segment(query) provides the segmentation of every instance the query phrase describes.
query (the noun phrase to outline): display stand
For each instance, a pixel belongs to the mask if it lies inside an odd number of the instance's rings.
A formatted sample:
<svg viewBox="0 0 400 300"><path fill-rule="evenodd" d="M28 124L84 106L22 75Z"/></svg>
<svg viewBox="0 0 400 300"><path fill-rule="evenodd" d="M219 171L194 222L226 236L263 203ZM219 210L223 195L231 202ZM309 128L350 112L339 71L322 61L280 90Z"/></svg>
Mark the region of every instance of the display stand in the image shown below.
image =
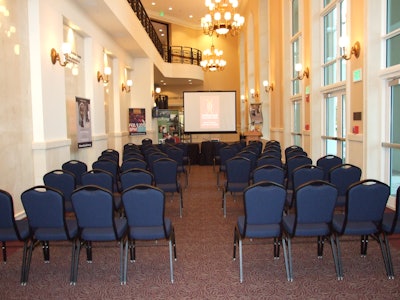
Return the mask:
<svg viewBox="0 0 400 300"><path fill-rule="evenodd" d="M260 141L262 134L261 132L257 131L247 131L246 133L245 131L243 135L245 136L246 144L247 145L252 141Z"/></svg>

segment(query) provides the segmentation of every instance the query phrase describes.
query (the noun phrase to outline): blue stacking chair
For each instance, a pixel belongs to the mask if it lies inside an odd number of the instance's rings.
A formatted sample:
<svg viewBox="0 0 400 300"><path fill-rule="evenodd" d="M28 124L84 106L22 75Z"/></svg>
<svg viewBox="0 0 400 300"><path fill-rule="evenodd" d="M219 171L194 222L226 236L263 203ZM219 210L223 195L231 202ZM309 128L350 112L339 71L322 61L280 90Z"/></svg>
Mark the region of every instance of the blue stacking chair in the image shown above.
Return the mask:
<svg viewBox="0 0 400 300"><path fill-rule="evenodd" d="M112 191L115 192L119 192L120 190L119 181L119 177L120 171L118 163L116 161L109 159L101 159L92 163L92 169L95 169L107 171L107 172L111 173L113 180L113 187ZM110 154L108 155L112 155L114 154Z"/></svg>
<svg viewBox="0 0 400 300"><path fill-rule="evenodd" d="M184 164L184 151L181 149L177 147L173 146L168 146L165 151L169 158L174 159L177 163L177 169L178 175L183 174L184 174L185 178L185 189L188 185L188 172Z"/></svg>
<svg viewBox="0 0 400 300"><path fill-rule="evenodd" d="M167 239L169 247L170 269L170 279L172 283L174 282L173 269L173 260L176 259L176 248L174 227L170 219L165 217L165 196L162 190L153 186L147 185L137 185L122 192L122 199L125 209L126 215L128 222L128 230L129 246L132 263L136 260L136 241L143 240L152 240L157 241L161 239ZM125 268L125 279L126 277L127 268ZM127 262L127 257L125 257L125 261Z"/></svg>
<svg viewBox="0 0 400 300"><path fill-rule="evenodd" d="M220 158L220 162L219 169L217 173L217 184L218 190L220 187L220 176L221 174L224 175L226 174L226 161L231 158L235 156L239 151L237 147L238 146L230 145L225 147L224 147L219 150Z"/></svg>
<svg viewBox="0 0 400 300"><path fill-rule="evenodd" d="M62 169L73 173L75 176L76 182L76 186L78 186L82 185L81 180L81 175L86 172L87 172L87 164L81 161L77 160L71 160L62 164Z"/></svg>
<svg viewBox="0 0 400 300"><path fill-rule="evenodd" d="M136 185L141 184L153 185L154 181L154 177L152 173L146 170L145 170L138 168L133 168L121 173L121 185L122 191L127 190L127 189Z"/></svg>
<svg viewBox="0 0 400 300"><path fill-rule="evenodd" d="M259 157L256 162L256 167L259 167L265 165L272 165L283 168L283 165L281 159L275 156L267 155L263 155Z"/></svg>
<svg viewBox="0 0 400 300"><path fill-rule="evenodd" d="M332 168L340 165L343 163L342 158L339 157L335 155L326 155L322 157L321 157L317 160L316 165L320 167L324 170L324 180L329 180L329 172Z"/></svg>
<svg viewBox="0 0 400 300"><path fill-rule="evenodd" d="M244 202L245 216L239 216L234 231L234 242L233 259L236 260L236 246L239 245L239 264L240 282L243 283L242 243L245 238L256 239L274 238L274 259L279 258L279 247L282 235L281 228L281 223L286 195L286 191L284 186L272 182L265 181L252 185L245 189L244 194Z"/></svg>
<svg viewBox="0 0 400 300"><path fill-rule="evenodd" d="M234 197L236 193L241 193L250 185L251 162L248 158L237 156L229 159L225 162L226 166L226 177L227 179L223 189L222 198L222 205L224 216L226 218L226 195L229 191Z"/></svg>
<svg viewBox="0 0 400 300"><path fill-rule="evenodd" d="M286 161L286 188L289 190L293 190L293 173L295 169L301 166L308 165L312 165L312 161L309 157L302 155L297 155L290 158Z"/></svg>
<svg viewBox="0 0 400 300"><path fill-rule="evenodd" d="M330 242L337 276L339 276L339 265L332 233L332 221L337 195L337 189L329 183L321 180L317 180L306 183L302 185L295 190L296 198L295 207L296 205L296 213L283 216L283 222L284 234L283 245L285 256L285 261L288 281L293 281L292 246L291 240L295 237L317 237L317 252L318 258L322 258L323 254L324 239L330 239Z"/></svg>
<svg viewBox="0 0 400 300"><path fill-rule="evenodd" d="M394 212L385 212L382 223L382 229L384 237L384 241L388 260L388 265L390 273L389 276L390 279L394 279L394 271L389 242L388 235L396 234L400 233L400 187L398 186L396 194L396 208Z"/></svg>
<svg viewBox="0 0 400 300"><path fill-rule="evenodd" d="M75 256L76 252L76 240L78 232L77 223L75 219L65 219L65 204L64 197L61 192L53 188L45 186L35 186L21 193L21 199L28 219L30 235L30 241L26 256L23 260L23 278L21 281L22 286L27 284L33 250L38 243L36 242L41 242L43 251L45 263L50 261L50 242L70 241L72 246L70 281L73 285Z"/></svg>
<svg viewBox="0 0 400 300"><path fill-rule="evenodd" d="M338 255L339 267L339 273L340 279L343 279L343 268L341 259L340 236L361 236L361 256L365 257L367 253L368 237L371 236L374 240L378 241L380 245L385 266L388 277L390 278L391 273L386 252L384 249L384 244L381 235L381 229L382 221L387 202L390 195L390 187L384 183L373 179L368 179L353 184L348 188L346 200L345 213L335 214L333 220L333 227Z"/></svg>
<svg viewBox="0 0 400 300"><path fill-rule="evenodd" d="M182 218L183 202L183 198L181 185L179 183L178 178L177 167L177 162L169 158L160 158L154 162L153 166L154 170L153 171L155 186L162 190L166 193L178 193L180 198L179 205L179 214Z"/></svg>
<svg viewBox="0 0 400 300"><path fill-rule="evenodd" d="M47 173L43 176L44 185L54 188L62 192L65 203L65 212L73 212L72 203L70 197L71 197L71 193L75 190L76 186L76 180L75 176L72 172L65 170L54 170Z"/></svg>
<svg viewBox="0 0 400 300"><path fill-rule="evenodd" d="M74 262L74 277L72 283L76 284L78 275L79 257L82 245L86 245L87 249L91 251L93 242L97 242L118 241L120 248L120 281L121 285L126 284L125 272L124 249L127 251L127 220L122 217L114 217L113 197L111 192L98 186L89 185L80 187L74 191L71 197L76 215L79 230L77 247ZM92 262L91 254L87 262Z"/></svg>
<svg viewBox="0 0 400 300"><path fill-rule="evenodd" d="M19 220L15 220L14 215L14 209L12 196L6 191L0 189L0 241L2 242L3 262L6 263L7 261L7 242L12 241L19 241L23 242L23 259L21 271L21 282L23 282L25 269L24 270L29 234L29 228L27 219Z"/></svg>
<svg viewBox="0 0 400 300"><path fill-rule="evenodd" d="M271 181L281 185L284 185L285 177L285 172L283 168L273 165L263 165L259 167L258 167L254 170L252 175L253 177L253 184L262 181Z"/></svg>

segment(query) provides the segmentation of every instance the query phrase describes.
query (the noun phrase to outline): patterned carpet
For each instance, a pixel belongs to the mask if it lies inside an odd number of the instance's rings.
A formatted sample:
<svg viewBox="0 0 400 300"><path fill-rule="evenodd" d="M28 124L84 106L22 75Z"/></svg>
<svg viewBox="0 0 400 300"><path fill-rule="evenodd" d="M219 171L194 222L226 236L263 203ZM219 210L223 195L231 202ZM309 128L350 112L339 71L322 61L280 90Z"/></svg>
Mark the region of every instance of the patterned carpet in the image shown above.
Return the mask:
<svg viewBox="0 0 400 300"><path fill-rule="evenodd" d="M268 240L266 246L256 245L257 241L248 241L244 247L244 282L239 284L239 261L232 261L233 241L233 229L238 215L242 214L243 209L241 197L237 197L236 202L230 195L227 199L227 219L223 218L221 206L221 192L216 187L216 176L211 167L194 165L190 171L189 186L184 192L184 205L183 218L179 218L178 196L168 195L166 205L166 215L172 219L175 227L178 259L174 265L175 283L170 283L168 247L142 247L137 249L136 263L128 263L127 286L121 286L119 282L119 246L111 243L107 248L101 248L94 244L92 264L86 264L84 250L81 254L77 286L69 286L70 247L61 247L51 244L51 262L44 265L40 247L34 251L28 284L24 287L19 285L21 254L20 248L10 256L7 264L1 264L0 271L1 299L177 299L400 299L400 275L393 280L387 279L378 243L370 242L366 259L359 256L359 239L342 243L344 272L344 281L337 281L330 246L326 244L323 260L316 257L316 243L314 239L293 239L293 256L294 282L287 282L282 250L280 260L274 260L272 242ZM392 253L395 271L400 274L400 251L393 246ZM158 245L163 245L165 241L160 241Z"/></svg>

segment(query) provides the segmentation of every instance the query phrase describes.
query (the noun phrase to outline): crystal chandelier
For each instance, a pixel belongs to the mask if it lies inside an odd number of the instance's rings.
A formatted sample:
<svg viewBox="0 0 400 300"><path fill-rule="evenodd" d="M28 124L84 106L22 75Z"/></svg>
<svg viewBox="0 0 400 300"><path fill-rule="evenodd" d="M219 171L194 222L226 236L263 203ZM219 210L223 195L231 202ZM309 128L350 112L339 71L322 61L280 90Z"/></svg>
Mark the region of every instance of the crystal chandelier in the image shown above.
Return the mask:
<svg viewBox="0 0 400 300"><path fill-rule="evenodd" d="M222 50L215 49L214 45L212 43L211 49L208 49L204 50L202 55L203 57L202 61L200 62L200 66L202 67L204 71L212 71L210 72L218 71L222 71L226 65L226 61L222 58L223 52Z"/></svg>
<svg viewBox="0 0 400 300"><path fill-rule="evenodd" d="M211 36L215 33L217 37L220 35L225 35L225 36L229 33L233 36L237 35L244 23L244 17L237 13L236 9L238 6L238 0L205 0L205 5L209 8L209 13L204 16L201 20L201 25L203 29L204 34Z"/></svg>

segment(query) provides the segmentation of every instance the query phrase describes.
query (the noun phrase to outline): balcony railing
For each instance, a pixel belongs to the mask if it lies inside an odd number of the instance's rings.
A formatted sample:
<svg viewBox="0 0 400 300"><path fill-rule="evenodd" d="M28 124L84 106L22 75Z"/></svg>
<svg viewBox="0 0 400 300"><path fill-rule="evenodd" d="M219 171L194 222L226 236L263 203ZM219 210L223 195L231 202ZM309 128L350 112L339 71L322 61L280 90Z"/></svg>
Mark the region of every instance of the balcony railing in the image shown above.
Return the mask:
<svg viewBox="0 0 400 300"><path fill-rule="evenodd" d="M199 50L194 48L181 46L172 46L168 47L163 45L158 36L156 31L153 26L151 21L146 12L140 0L127 0L129 4L140 21L143 27L146 31L149 37L155 46L157 50L165 62L175 63L199 65L202 58L202 52Z"/></svg>

